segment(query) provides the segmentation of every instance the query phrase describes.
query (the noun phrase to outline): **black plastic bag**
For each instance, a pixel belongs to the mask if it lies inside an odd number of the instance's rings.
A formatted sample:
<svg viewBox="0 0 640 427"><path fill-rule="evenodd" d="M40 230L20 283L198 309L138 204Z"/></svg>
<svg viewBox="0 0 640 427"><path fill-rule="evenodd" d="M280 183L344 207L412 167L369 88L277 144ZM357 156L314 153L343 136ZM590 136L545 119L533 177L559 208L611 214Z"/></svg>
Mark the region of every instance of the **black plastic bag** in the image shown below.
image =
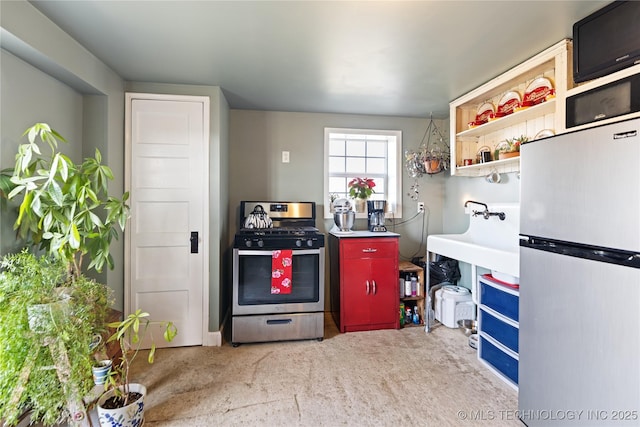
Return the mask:
<svg viewBox="0 0 640 427"><path fill-rule="evenodd" d="M457 260L448 258L437 254L436 259L437 260L429 262L430 285L433 285L445 282L449 282L455 285L457 281L461 278L461 274L459 268Z"/></svg>

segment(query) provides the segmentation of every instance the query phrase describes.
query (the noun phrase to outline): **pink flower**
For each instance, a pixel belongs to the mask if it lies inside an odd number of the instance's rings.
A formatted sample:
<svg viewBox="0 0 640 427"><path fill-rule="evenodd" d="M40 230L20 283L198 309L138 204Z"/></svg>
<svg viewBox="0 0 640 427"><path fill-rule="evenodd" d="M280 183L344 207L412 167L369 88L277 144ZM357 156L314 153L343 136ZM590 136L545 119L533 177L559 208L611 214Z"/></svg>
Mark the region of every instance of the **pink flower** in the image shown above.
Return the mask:
<svg viewBox="0 0 640 427"><path fill-rule="evenodd" d="M292 259L289 257L284 257L282 261L282 265L285 267L291 266L292 264Z"/></svg>
<svg viewBox="0 0 640 427"><path fill-rule="evenodd" d="M348 182L349 195L354 198L358 198L365 199L372 195L371 194L375 192L373 189L375 187L375 183L373 179L365 178L355 178Z"/></svg>

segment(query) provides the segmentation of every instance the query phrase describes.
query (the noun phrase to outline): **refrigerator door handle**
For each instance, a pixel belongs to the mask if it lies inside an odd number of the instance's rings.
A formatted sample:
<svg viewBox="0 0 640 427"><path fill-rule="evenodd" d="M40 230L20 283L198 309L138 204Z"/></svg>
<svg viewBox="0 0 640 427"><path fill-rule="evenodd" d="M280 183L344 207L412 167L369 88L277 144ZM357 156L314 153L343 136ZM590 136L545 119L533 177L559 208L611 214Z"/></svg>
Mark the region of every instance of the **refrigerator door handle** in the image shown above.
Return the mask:
<svg viewBox="0 0 640 427"><path fill-rule="evenodd" d="M640 268L640 254L628 251L605 248L546 239L530 236L520 236L520 246L543 251L555 253L562 255L625 266L633 268Z"/></svg>

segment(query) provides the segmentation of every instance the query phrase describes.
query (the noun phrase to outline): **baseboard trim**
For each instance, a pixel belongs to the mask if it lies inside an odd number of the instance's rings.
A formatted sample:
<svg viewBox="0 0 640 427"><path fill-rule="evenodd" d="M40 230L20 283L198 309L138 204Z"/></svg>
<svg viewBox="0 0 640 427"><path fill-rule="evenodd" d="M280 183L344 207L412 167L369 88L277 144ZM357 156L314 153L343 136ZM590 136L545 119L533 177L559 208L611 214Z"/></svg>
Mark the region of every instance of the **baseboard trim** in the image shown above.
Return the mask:
<svg viewBox="0 0 640 427"><path fill-rule="evenodd" d="M212 346L221 347L223 343L224 329L228 319L229 315L229 311L227 311L225 315L222 323L220 327L219 331L209 332L206 333L204 339L203 346Z"/></svg>
<svg viewBox="0 0 640 427"><path fill-rule="evenodd" d="M208 332L205 336L203 346L210 346L221 347L222 345L222 331L217 331L213 332Z"/></svg>

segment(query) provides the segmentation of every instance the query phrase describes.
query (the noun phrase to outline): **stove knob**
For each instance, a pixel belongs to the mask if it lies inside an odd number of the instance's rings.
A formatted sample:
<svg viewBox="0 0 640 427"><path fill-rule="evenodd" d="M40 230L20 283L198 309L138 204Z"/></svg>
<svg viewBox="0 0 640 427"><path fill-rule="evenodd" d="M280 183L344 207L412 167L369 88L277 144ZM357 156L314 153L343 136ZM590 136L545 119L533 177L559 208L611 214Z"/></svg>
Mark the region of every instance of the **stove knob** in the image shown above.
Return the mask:
<svg viewBox="0 0 640 427"><path fill-rule="evenodd" d="M251 247L252 245L252 241L250 240L245 240L245 243L246 247Z"/></svg>
<svg viewBox="0 0 640 427"><path fill-rule="evenodd" d="M264 244L263 240L258 240L257 245L259 245L257 246L261 248L265 245Z"/></svg>
<svg viewBox="0 0 640 427"><path fill-rule="evenodd" d="M309 247L313 247L313 243L314 244L312 239L308 239L310 240L307 240L307 246Z"/></svg>
<svg viewBox="0 0 640 427"><path fill-rule="evenodd" d="M302 245L302 241L300 240L296 240L295 244L297 247L301 247Z"/></svg>

